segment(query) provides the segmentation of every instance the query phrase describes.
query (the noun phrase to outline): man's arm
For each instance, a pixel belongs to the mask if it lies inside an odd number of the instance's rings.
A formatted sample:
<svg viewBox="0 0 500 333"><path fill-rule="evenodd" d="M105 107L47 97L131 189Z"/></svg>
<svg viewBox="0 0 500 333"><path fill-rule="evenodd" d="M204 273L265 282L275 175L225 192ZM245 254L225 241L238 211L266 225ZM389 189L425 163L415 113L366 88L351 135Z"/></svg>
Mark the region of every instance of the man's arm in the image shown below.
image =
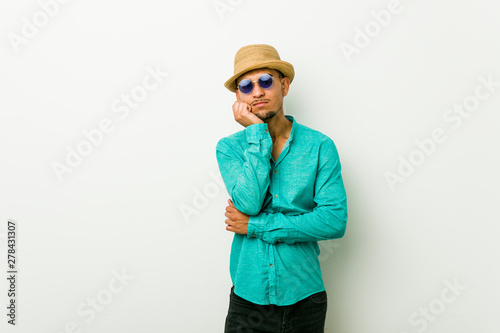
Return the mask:
<svg viewBox="0 0 500 333"><path fill-rule="evenodd" d="M242 151L240 147L235 143L231 142L225 138L218 141L216 148L216 155L220 171L227 190L236 208L243 213L250 215L257 215L261 210L270 182L270 171L271 167L270 160L273 145L266 122L247 126L245 130L246 138L249 145L248 149Z"/></svg>
<svg viewBox="0 0 500 333"><path fill-rule="evenodd" d="M279 212L273 213L264 212L254 216L249 216L247 237L257 237L269 243L283 242L289 244L297 242L318 241L339 238L343 237L346 229L347 217L347 205L346 194L341 174L341 167L337 150L332 140L326 140L326 152L320 158L314 193L314 202L318 205L310 212L298 215L285 215Z"/></svg>

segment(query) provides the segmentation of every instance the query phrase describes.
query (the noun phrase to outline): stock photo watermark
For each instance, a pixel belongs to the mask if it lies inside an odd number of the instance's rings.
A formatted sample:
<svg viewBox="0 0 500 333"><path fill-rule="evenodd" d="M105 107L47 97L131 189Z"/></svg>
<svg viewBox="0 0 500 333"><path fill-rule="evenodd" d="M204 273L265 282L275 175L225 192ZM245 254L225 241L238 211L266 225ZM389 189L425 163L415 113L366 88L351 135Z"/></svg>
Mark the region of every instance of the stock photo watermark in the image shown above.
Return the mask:
<svg viewBox="0 0 500 333"><path fill-rule="evenodd" d="M386 171L384 174L385 179L392 192L396 192L396 184L405 182L410 176L414 174L418 167L424 164L424 162L438 150L440 144L444 143L448 138L448 131L440 127L436 127L430 133L428 137L414 141L416 147L406 156L398 155L398 165L394 171ZM451 129L456 130L461 127L464 120L469 118L479 107L481 103L488 99L496 90L500 86L500 82L494 81L492 73L486 78L482 76L478 77L479 84L475 87L474 92L464 98L461 103L456 103L445 111L442 116L445 123L450 124Z"/></svg>
<svg viewBox="0 0 500 333"><path fill-rule="evenodd" d="M354 27L355 34L351 43L343 41L338 45L348 64L352 62L352 57L358 54L370 44L372 40L381 34L382 30L388 27L392 21L393 17L399 14L403 11L403 6L399 0L392 0L387 3L386 9L382 9L377 11L373 10L370 13L372 19L367 22L364 26L363 29L358 26Z"/></svg>
<svg viewBox="0 0 500 333"><path fill-rule="evenodd" d="M51 166L59 182L63 182L63 175L69 174L83 162L84 158L88 156L93 152L94 148L100 145L104 142L105 136L113 132L115 128L115 124L113 120L108 117L103 117L95 128L81 130L82 138L74 146L66 145L66 155L63 161L54 161ZM130 115L131 110L136 109L144 99L148 96L150 92L158 88L158 87L169 74L162 71L157 64L154 70L149 65L146 69L147 74L144 75L141 83L134 86L129 93L122 93L120 97L115 99L110 106L111 112L117 114L122 121Z"/></svg>
<svg viewBox="0 0 500 333"><path fill-rule="evenodd" d="M201 212L203 210L209 206L210 200L216 198L220 193L220 191L226 189L220 172L210 172L209 175L212 180L204 184L201 189L197 187L192 189L193 195L190 200L189 204L182 203L177 207L183 219L184 223L191 223L192 216L198 216Z"/></svg>
<svg viewBox="0 0 500 333"><path fill-rule="evenodd" d="M322 241L317 242L320 248L320 254L318 257L319 261L322 262L328 260L332 254L333 254L336 259L336 249L340 247L341 246L336 240L332 239L328 240Z"/></svg>
<svg viewBox="0 0 500 333"><path fill-rule="evenodd" d="M12 32L7 32L7 37L16 54L20 51L20 47L29 43L32 39L36 37L41 30L48 25L51 20L58 15L62 6L67 4L72 0L38 0L39 9L29 18L25 16L21 18L22 23L18 33Z"/></svg>
<svg viewBox="0 0 500 333"><path fill-rule="evenodd" d="M274 306L268 306L256 305L255 307L256 309L249 313L245 321L243 318L238 318L238 322L241 326L237 326L242 333L242 329L246 329L244 332L251 332L255 329L259 329L264 322L264 319L272 315L275 310ZM318 258L320 262L326 261L332 254L336 256L335 251L341 245L332 239L328 240L322 241L317 242L321 250L321 254ZM300 267L306 270L310 270L310 260L306 258L301 261ZM301 286L297 285L295 286L290 286L291 289L295 287L299 288Z"/></svg>
<svg viewBox="0 0 500 333"><path fill-rule="evenodd" d="M445 287L441 291L438 297L434 298L416 311L410 314L408 319L409 325L416 329L417 333L422 333L428 328L430 324L436 321L439 317L448 307L451 303L455 302L462 292L467 289L467 286L460 284L455 277L452 283L447 279L444 280ZM399 333L411 333L407 331L402 331Z"/></svg>
<svg viewBox="0 0 500 333"><path fill-rule="evenodd" d="M219 17L221 21L225 21L225 16L227 12L231 12L238 6L240 5L245 1L241 0L216 0L212 2L212 6L213 6L215 11Z"/></svg>
<svg viewBox="0 0 500 333"><path fill-rule="evenodd" d="M323 264L333 256L335 260L337 260L336 251L341 245L337 241L336 239L330 239L328 240L322 240L317 242L320 250L320 254L318 255L318 259L320 266L322 262ZM314 259L312 259L309 257L304 257L297 266L297 269L304 271L310 271L312 267L316 264ZM297 280L290 280L289 283L289 288L300 288L301 286L300 284L301 282Z"/></svg>
<svg viewBox="0 0 500 333"><path fill-rule="evenodd" d="M243 318L239 317L237 321L239 322L238 331L239 332L253 332L253 328L254 329L260 328L263 323L264 323L264 319L269 317L273 314L275 310L275 306L265 305L255 305L256 309L249 313L245 321ZM244 331L241 329L245 329Z"/></svg>
<svg viewBox="0 0 500 333"><path fill-rule="evenodd" d="M129 284L129 282L135 279L135 276L129 274L123 269L119 272L113 268L112 273L113 277L108 280L107 286L99 290L92 296L88 297L77 306L75 312L81 318L83 322L79 322L72 320L67 322L62 330L57 331L57 333L79 333L83 332L82 328L84 324L88 324L95 320L97 314L103 311L114 300L116 295L122 293Z"/></svg>
<svg viewBox="0 0 500 333"><path fill-rule="evenodd" d="M11 325L16 325L16 321L18 317L18 300L17 296L19 288L18 283L19 275L18 268L19 270L18 255L18 222L10 218L7 222L7 237L6 235L7 243L6 251L7 267L7 275L8 287L7 294L8 298L7 313L7 322Z"/></svg>

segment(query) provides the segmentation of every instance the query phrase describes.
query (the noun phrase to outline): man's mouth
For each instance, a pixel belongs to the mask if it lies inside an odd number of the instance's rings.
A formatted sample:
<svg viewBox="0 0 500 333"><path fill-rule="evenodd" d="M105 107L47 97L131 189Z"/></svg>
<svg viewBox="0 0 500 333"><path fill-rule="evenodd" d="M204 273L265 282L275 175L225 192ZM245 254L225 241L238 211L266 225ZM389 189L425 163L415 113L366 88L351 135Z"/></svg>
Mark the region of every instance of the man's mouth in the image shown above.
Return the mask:
<svg viewBox="0 0 500 333"><path fill-rule="evenodd" d="M259 102L257 102L252 105L253 107L257 107L262 106L268 103L269 102L261 101Z"/></svg>

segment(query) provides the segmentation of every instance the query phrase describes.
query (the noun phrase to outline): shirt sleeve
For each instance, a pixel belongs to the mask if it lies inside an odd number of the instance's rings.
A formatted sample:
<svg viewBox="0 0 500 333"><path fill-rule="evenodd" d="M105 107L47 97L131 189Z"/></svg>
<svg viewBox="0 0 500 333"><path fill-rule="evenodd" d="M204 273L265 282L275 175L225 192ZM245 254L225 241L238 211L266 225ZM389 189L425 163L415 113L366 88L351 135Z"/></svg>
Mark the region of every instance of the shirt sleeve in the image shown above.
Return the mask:
<svg viewBox="0 0 500 333"><path fill-rule="evenodd" d="M268 129L267 123L251 124L245 128L245 133L248 147L245 151L237 143L226 138L222 138L217 144L216 149L216 155L220 172L228 192L235 207L240 211L248 215L257 215L261 210L270 182L270 173L271 165L270 160L273 144Z"/></svg>
<svg viewBox="0 0 500 333"><path fill-rule="evenodd" d="M347 219L347 205L346 194L341 174L341 167L337 150L332 140L328 140L325 146L325 152L320 155L314 193L315 208L310 212L297 215L288 215L278 212L263 212L255 216L249 216L247 237L257 237L269 243L283 242L289 244L297 242L317 241L340 238L345 234Z"/></svg>

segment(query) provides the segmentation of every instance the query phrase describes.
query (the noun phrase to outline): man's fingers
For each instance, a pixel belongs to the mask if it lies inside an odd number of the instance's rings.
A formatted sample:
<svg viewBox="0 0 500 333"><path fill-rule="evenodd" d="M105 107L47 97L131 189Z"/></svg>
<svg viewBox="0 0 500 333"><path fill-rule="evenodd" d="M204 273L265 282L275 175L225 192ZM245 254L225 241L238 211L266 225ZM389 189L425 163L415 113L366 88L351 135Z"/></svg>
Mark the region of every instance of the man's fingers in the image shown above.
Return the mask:
<svg viewBox="0 0 500 333"><path fill-rule="evenodd" d="M233 110L238 114L243 115L245 111L251 112L251 106L247 103L238 101L233 104Z"/></svg>
<svg viewBox="0 0 500 333"><path fill-rule="evenodd" d="M231 224L231 220L230 219L226 219L225 222L227 224L226 229L228 231L234 232L234 228Z"/></svg>

